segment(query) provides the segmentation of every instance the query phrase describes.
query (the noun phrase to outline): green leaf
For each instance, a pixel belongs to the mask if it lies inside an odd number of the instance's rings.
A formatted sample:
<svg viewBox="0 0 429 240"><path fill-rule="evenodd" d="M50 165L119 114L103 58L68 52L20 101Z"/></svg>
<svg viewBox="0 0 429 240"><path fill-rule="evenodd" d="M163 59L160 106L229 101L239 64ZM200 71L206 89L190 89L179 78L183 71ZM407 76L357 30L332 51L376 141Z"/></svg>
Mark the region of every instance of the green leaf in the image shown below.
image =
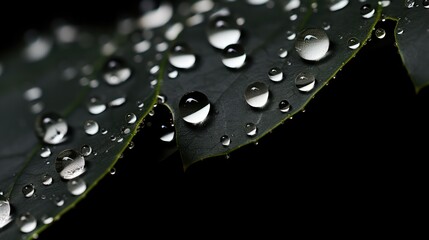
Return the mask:
<svg viewBox="0 0 429 240"><path fill-rule="evenodd" d="M153 58L156 52L152 47L143 54L135 53L133 41L129 41L128 36L119 33L107 34L99 30L75 28L79 31L72 42L64 42L50 34L37 38L25 47L33 46L32 60L20 50L14 50L2 57L2 66L0 102L0 108L5 114L0 125L2 136L0 140L0 192L4 195L0 201L0 207L11 204L11 222L0 229L0 239L13 239L30 238L48 226L50 221L44 222L44 219L56 219L82 199L113 166L138 130L139 124L155 103L160 84L149 72L148 64L163 64ZM35 123L38 117L51 112L57 114L65 120L69 128L64 142L53 145L47 144L36 134ZM71 172L69 178L62 178L57 170L56 161L60 153L68 149L74 150L83 156L85 144L93 150L85 158L85 171L76 179L68 180L78 174ZM131 69L131 75L126 81L116 85L109 85L104 78L106 62L112 59L121 59L125 67ZM96 96L101 103L107 106L106 110L98 114L91 114L88 109L88 100ZM95 120L99 126L99 131L92 135L86 133L84 126L87 120ZM35 219L37 226L27 225L27 230L23 232L19 223L22 216ZM51 152L50 157L41 157L41 147L48 147ZM69 190L70 186L77 188L76 183L84 182L83 192ZM52 177L52 183L44 182L46 174ZM0 208L0 224L4 225L3 217ZM136 118L130 121L129 114L134 114ZM33 94L27 90L32 88Z"/></svg>
<svg viewBox="0 0 429 240"><path fill-rule="evenodd" d="M186 43L197 58L197 64L190 70L179 70L179 76L174 79L169 79L166 72L164 76L165 81L162 92L169 98L168 103L174 111L177 134L177 140L185 168L205 158L226 154L249 143L253 143L295 114L303 110L306 105L325 84L351 59L370 36L372 29L379 18L381 12L375 8L375 14L368 18L362 17L360 9L364 4L352 0L342 9L335 11L329 9L332 5L327 1L316 2L303 0L298 8L290 9L296 1L274 1L274 5L267 4L254 6L244 1L228 2L219 2L208 12L203 13L205 19L202 23L185 29L176 40L177 43ZM229 69L222 64L222 51L212 47L207 39L207 30L211 16L217 12L223 14L221 9L229 9L231 21L245 22L240 27L242 34L239 43L244 47L247 57L245 65L239 69ZM329 52L319 61L304 61L295 50L295 41L292 36L310 28L322 29L330 39ZM210 112L207 119L201 124L190 124L182 120L179 105L181 99L187 92L198 91L206 95L211 105ZM262 109L256 109L247 104L244 95L246 87L255 82L261 82L267 85L269 89L268 103ZM313 75L316 79L314 88L308 92L299 91L294 80L302 73ZM272 67L280 68L285 78L279 82L271 81L267 74ZM285 99L291 106L290 112L284 113L279 110L279 103ZM253 136L246 135L246 126L249 122L257 127L257 133ZM229 146L222 146L220 139L224 134L230 138ZM287 49L288 55L284 58L279 57L279 48ZM347 46L353 37L359 45L355 45L355 49L351 49ZM369 1L373 9L378 6L376 1Z"/></svg>
<svg viewBox="0 0 429 240"><path fill-rule="evenodd" d="M425 1L400 1L391 4L383 9L383 12L387 18L398 21L395 31L396 43L403 61L414 84L417 93L421 90L421 89L429 84L429 70L424 63L429 62L429 50L427 46L429 42L429 9L425 3Z"/></svg>

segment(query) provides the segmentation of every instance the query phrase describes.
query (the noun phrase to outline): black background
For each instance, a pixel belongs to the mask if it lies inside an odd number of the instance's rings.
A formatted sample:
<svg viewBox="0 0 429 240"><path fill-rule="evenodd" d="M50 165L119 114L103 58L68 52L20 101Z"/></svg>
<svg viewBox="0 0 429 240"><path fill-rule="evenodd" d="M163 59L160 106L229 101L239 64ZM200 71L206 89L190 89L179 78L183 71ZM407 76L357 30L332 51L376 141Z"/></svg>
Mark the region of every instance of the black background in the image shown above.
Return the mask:
<svg viewBox="0 0 429 240"><path fill-rule="evenodd" d="M305 113L300 113L260 141L257 146L252 145L232 153L228 160L223 157L204 161L191 167L185 174L180 166L180 156L176 153L166 160L161 162L155 160L162 144L155 139L148 141L140 135L135 140L136 148L125 152L125 156L116 166L116 175L107 175L91 193L72 210L40 235L40 239L72 239L96 237L100 239L116 236L142 238L161 238L167 234L186 237L194 235L203 238L232 230L236 234L261 230L261 226L267 224L277 231L289 225L289 221L301 226L309 220L323 223L325 218L334 216L339 218L364 215L368 207L377 208L377 212L384 216L392 214L389 206L402 203L398 199L417 199L424 172L422 166L427 157L429 90L425 89L417 96L394 45L392 34L394 23L382 23L388 34L382 41L374 37L360 53L316 97L308 106ZM29 29L46 29L50 27L53 19L63 18L73 23L110 24L127 13L138 14L138 1L99 3L79 0L73 1L47 3L40 1L2 6L3 11L11 14L1 16L1 52L23 41L23 33ZM206 231L196 233L198 228Z"/></svg>

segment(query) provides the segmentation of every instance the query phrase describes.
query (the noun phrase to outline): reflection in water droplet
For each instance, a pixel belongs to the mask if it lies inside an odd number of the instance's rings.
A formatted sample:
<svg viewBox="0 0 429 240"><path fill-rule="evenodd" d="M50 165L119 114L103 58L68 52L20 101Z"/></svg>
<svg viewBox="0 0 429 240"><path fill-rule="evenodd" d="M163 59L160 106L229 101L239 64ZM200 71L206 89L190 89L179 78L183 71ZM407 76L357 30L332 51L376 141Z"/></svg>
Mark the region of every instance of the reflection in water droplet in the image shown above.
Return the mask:
<svg viewBox="0 0 429 240"><path fill-rule="evenodd" d="M177 68L182 69L188 69L192 68L195 64L196 60L196 56L192 53L188 46L184 44L177 44L172 47L169 57L169 60L170 64Z"/></svg>
<svg viewBox="0 0 429 240"><path fill-rule="evenodd" d="M112 58L107 61L103 67L103 77L106 82L110 85L117 85L127 81L131 76L132 72L130 67L123 60L116 58Z"/></svg>
<svg viewBox="0 0 429 240"><path fill-rule="evenodd" d="M286 113L290 111L291 107L289 102L287 100L284 100L280 101L278 106L280 110L282 113Z"/></svg>
<svg viewBox="0 0 429 240"><path fill-rule="evenodd" d="M402 28L397 28L397 33L398 35L402 35L404 31Z"/></svg>
<svg viewBox="0 0 429 240"><path fill-rule="evenodd" d="M9 201L1 194L0 195L0 229L1 229L10 222L10 213L11 209Z"/></svg>
<svg viewBox="0 0 429 240"><path fill-rule="evenodd" d="M42 97L42 89L38 87L32 87L24 92L23 96L25 100L29 101L33 101L38 99Z"/></svg>
<svg viewBox="0 0 429 240"><path fill-rule="evenodd" d="M382 28L377 28L375 31L375 36L379 39L383 39L385 37L386 33L384 29Z"/></svg>
<svg viewBox="0 0 429 240"><path fill-rule="evenodd" d="M236 23L231 16L225 16L219 15L221 16L217 16L210 20L207 32L209 43L214 47L218 49L223 49L229 45L238 43L241 36L241 31L236 24Z"/></svg>
<svg viewBox="0 0 429 240"><path fill-rule="evenodd" d="M66 135L68 131L68 126L67 122L56 113L48 113L43 115L36 118L36 130L37 134L45 143L53 145L63 143L66 139Z"/></svg>
<svg viewBox="0 0 429 240"><path fill-rule="evenodd" d="M51 175L47 174L43 174L45 175L42 175L41 181L44 186L48 186L52 184L53 182L53 177L52 179Z"/></svg>
<svg viewBox="0 0 429 240"><path fill-rule="evenodd" d="M321 59L325 56L329 49L330 42L328 37L326 33L323 29L310 28L305 30L299 34L297 41L295 43L295 48L298 53L303 59L313 61L317 61Z"/></svg>
<svg viewBox="0 0 429 240"><path fill-rule="evenodd" d="M375 9L369 4L364 4L360 9L361 16L364 18L368 19L374 16L375 12Z"/></svg>
<svg viewBox="0 0 429 240"><path fill-rule="evenodd" d="M118 107L122 105L126 102L126 98L124 97L118 97L118 98L111 100L108 104L109 107Z"/></svg>
<svg viewBox="0 0 429 240"><path fill-rule="evenodd" d="M182 97L180 101L179 106L180 115L184 121L193 124L198 124L203 122L207 117L210 111L210 103L206 95L202 93L197 91L193 91L186 94Z"/></svg>
<svg viewBox="0 0 429 240"><path fill-rule="evenodd" d="M135 114L133 113L128 113L125 117L126 122L129 124L134 124L137 120L137 118Z"/></svg>
<svg viewBox="0 0 429 240"><path fill-rule="evenodd" d="M221 136L220 141L223 146L226 147L230 145L231 141L230 137L226 135L222 135L224 136Z"/></svg>
<svg viewBox="0 0 429 240"><path fill-rule="evenodd" d="M161 125L161 135L160 140L164 142L171 142L174 138L175 134L175 130L174 126L170 125L163 125L165 124Z"/></svg>
<svg viewBox="0 0 429 240"><path fill-rule="evenodd" d="M51 149L48 147L43 147L41 148L40 157L43 158L48 158L51 154Z"/></svg>
<svg viewBox="0 0 429 240"><path fill-rule="evenodd" d="M230 68L234 68L235 69L240 68L244 65L246 58L246 54L244 48L239 44L231 44L233 45L228 45L222 52L222 61L225 66Z"/></svg>
<svg viewBox="0 0 429 240"><path fill-rule="evenodd" d="M87 186L84 180L79 178L75 178L77 179L73 179L69 181L68 180L67 187L69 192L73 195L78 196L85 192L87 188Z"/></svg>
<svg viewBox="0 0 429 240"><path fill-rule="evenodd" d="M300 92L310 92L315 86L316 80L314 75L312 74L303 72L303 73L298 74L295 80L295 84Z"/></svg>
<svg viewBox="0 0 429 240"><path fill-rule="evenodd" d="M93 97L91 98L90 98L88 103L87 106L88 111L92 114L96 115L101 113L105 111L107 107L106 104L102 103L97 97Z"/></svg>
<svg viewBox="0 0 429 240"><path fill-rule="evenodd" d="M33 217L30 213L26 213L21 215L17 218L16 222L21 232L26 233L32 232L32 231L36 229L37 225L37 221L34 216Z"/></svg>
<svg viewBox="0 0 429 240"><path fill-rule="evenodd" d="M357 38L353 37L349 39L347 44L349 49L353 49L352 50L356 49L360 46L360 42Z"/></svg>
<svg viewBox="0 0 429 240"><path fill-rule="evenodd" d="M288 51L284 48L280 48L278 52L279 57L282 58L286 58L288 54Z"/></svg>
<svg viewBox="0 0 429 240"><path fill-rule="evenodd" d="M332 11L337 11L342 9L348 5L349 1L350 0L330 0L329 3L330 1L329 10Z"/></svg>
<svg viewBox="0 0 429 240"><path fill-rule="evenodd" d="M101 134L105 135L106 134L109 132L107 131L109 130L105 129L102 128L101 130Z"/></svg>
<svg viewBox="0 0 429 240"><path fill-rule="evenodd" d="M251 107L258 108L262 108L267 104L269 96L269 91L268 87L265 83L259 82L255 82L251 84L246 88L244 95L246 101Z"/></svg>
<svg viewBox="0 0 429 240"><path fill-rule="evenodd" d="M56 160L55 166L56 170L60 175L62 178L67 180L75 178L79 176L85 172L85 160L84 158L81 154L74 150L68 149L66 149L59 154Z"/></svg>
<svg viewBox="0 0 429 240"><path fill-rule="evenodd" d="M86 121L84 125L84 129L85 133L89 135L93 135L97 134L99 130L99 126L97 122L93 120L90 120Z"/></svg>
<svg viewBox="0 0 429 240"><path fill-rule="evenodd" d="M407 8L413 8L415 4L415 0L405 0L404 2L404 6Z"/></svg>
<svg viewBox="0 0 429 240"><path fill-rule="evenodd" d="M245 125L246 133L248 136L252 136L256 135L257 131L257 128L255 124L253 123L248 123Z"/></svg>
<svg viewBox="0 0 429 240"><path fill-rule="evenodd" d="M85 157L89 156L92 152L92 147L88 145L83 145L81 148L81 154Z"/></svg>
<svg viewBox="0 0 429 240"><path fill-rule="evenodd" d="M274 67L269 70L268 75L270 79L271 80L275 82L279 82L283 80L283 73L280 68L276 67Z"/></svg>

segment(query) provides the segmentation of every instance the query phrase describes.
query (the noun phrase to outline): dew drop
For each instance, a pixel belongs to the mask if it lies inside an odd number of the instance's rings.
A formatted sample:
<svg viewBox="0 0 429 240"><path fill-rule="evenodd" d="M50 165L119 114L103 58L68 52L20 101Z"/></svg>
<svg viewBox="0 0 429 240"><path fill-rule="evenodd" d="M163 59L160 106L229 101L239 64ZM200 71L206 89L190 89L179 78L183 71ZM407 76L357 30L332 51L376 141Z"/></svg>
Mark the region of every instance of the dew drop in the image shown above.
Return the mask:
<svg viewBox="0 0 429 240"><path fill-rule="evenodd" d="M112 142L116 141L116 136L115 135L112 135L111 134L110 139Z"/></svg>
<svg viewBox="0 0 429 240"><path fill-rule="evenodd" d="M31 105L30 110L33 114L38 114L43 111L44 107L44 103L42 102L35 102L35 103Z"/></svg>
<svg viewBox="0 0 429 240"><path fill-rule="evenodd" d="M184 27L182 23L175 23L168 28L165 33L165 38L170 41L174 41L182 31L183 31Z"/></svg>
<svg viewBox="0 0 429 240"><path fill-rule="evenodd" d="M429 7L429 0L423 0L422 4L424 8L428 9Z"/></svg>
<svg viewBox="0 0 429 240"><path fill-rule="evenodd" d="M349 49L355 50L356 49L360 46L360 42L357 38L353 37L349 39L347 43Z"/></svg>
<svg viewBox="0 0 429 240"><path fill-rule="evenodd" d="M326 33L323 29L314 28L310 28L305 30L299 34L297 41L295 43L295 48L300 57L306 60L313 61L317 61L321 59L325 56L329 49L330 42L328 37Z"/></svg>
<svg viewBox="0 0 429 240"><path fill-rule="evenodd" d="M55 205L59 207L63 206L65 202L65 200L59 197L56 197L54 200Z"/></svg>
<svg viewBox="0 0 429 240"><path fill-rule="evenodd" d="M32 232L32 231L36 229L37 225L37 221L34 216L33 217L30 213L26 213L21 215L17 218L16 222L21 232L26 233Z"/></svg>
<svg viewBox="0 0 429 240"><path fill-rule="evenodd" d="M30 101L34 101L42 97L42 89L38 87L32 87L24 92L23 96L25 100Z"/></svg>
<svg viewBox="0 0 429 240"><path fill-rule="evenodd" d="M106 104L102 103L99 98L95 97L91 97L93 98L90 98L88 104L87 103L87 108L90 113L94 115L97 115L105 111L107 107Z"/></svg>
<svg viewBox="0 0 429 240"><path fill-rule="evenodd" d="M231 142L231 141L230 137L226 135L222 135L224 136L221 136L220 141L221 144L225 147L229 146Z"/></svg>
<svg viewBox="0 0 429 240"><path fill-rule="evenodd" d="M48 225L46 224L51 224L54 220L54 218L52 217L50 217L46 215L45 215L41 217L41 220L43 224Z"/></svg>
<svg viewBox="0 0 429 240"><path fill-rule="evenodd" d="M257 131L257 126L253 123L248 123L245 125L246 133L248 136L252 136L256 135Z"/></svg>
<svg viewBox="0 0 429 240"><path fill-rule="evenodd" d="M29 184L27 185L26 185L22 188L22 192L26 198L29 198L33 196L35 192L35 189L33 184Z"/></svg>
<svg viewBox="0 0 429 240"><path fill-rule="evenodd" d="M278 52L278 56L281 58L286 58L288 54L288 51L284 48L280 48Z"/></svg>
<svg viewBox="0 0 429 240"><path fill-rule="evenodd" d="M75 27L71 25L60 25L55 31L56 39L61 43L72 43L72 42L76 41L78 34L78 29Z"/></svg>
<svg viewBox="0 0 429 240"><path fill-rule="evenodd" d="M268 75L270 79L271 80L275 82L279 82L283 80L283 73L279 67L275 67L271 68L268 72Z"/></svg>
<svg viewBox="0 0 429 240"><path fill-rule="evenodd" d="M134 124L137 120L137 118L135 114L133 113L128 113L125 117L126 122L131 125L132 124Z"/></svg>
<svg viewBox="0 0 429 240"><path fill-rule="evenodd" d="M81 154L85 157L89 156L92 152L92 147L88 145L83 145L81 148Z"/></svg>
<svg viewBox="0 0 429 240"><path fill-rule="evenodd" d="M315 87L316 81L315 76L312 74L303 72L303 73L298 74L295 80L295 84L299 91L304 92L309 92Z"/></svg>
<svg viewBox="0 0 429 240"><path fill-rule="evenodd" d="M330 0L329 3L329 10L332 11L337 11L342 9L348 5L349 1L350 0Z"/></svg>
<svg viewBox="0 0 429 240"><path fill-rule="evenodd" d="M115 175L116 173L116 169L115 168L111 168L109 172L111 176L112 175Z"/></svg>
<svg viewBox="0 0 429 240"><path fill-rule="evenodd" d="M386 35L386 33L384 29L382 28L377 28L375 31L375 36L379 39L383 39Z"/></svg>
<svg viewBox="0 0 429 240"><path fill-rule="evenodd" d="M286 113L290 111L291 107L289 102L287 100L284 100L280 101L278 106L280 110L282 113Z"/></svg>
<svg viewBox="0 0 429 240"><path fill-rule="evenodd" d="M360 9L361 16L366 19L372 18L373 17L375 13L375 9L369 4L364 4Z"/></svg>
<svg viewBox="0 0 429 240"><path fill-rule="evenodd" d="M294 40L296 37L296 33L292 31L287 31L286 34L287 39L290 40Z"/></svg>
<svg viewBox="0 0 429 240"><path fill-rule="evenodd" d="M43 147L41 148L40 157L43 158L48 158L51 154L51 149L48 147Z"/></svg>
<svg viewBox="0 0 429 240"><path fill-rule="evenodd" d="M413 8L415 4L415 0L405 0L404 3L405 7L408 8Z"/></svg>
<svg viewBox="0 0 429 240"><path fill-rule="evenodd" d="M323 21L322 26L325 31L328 31L331 27L329 23L325 22L324 23Z"/></svg>
<svg viewBox="0 0 429 240"><path fill-rule="evenodd" d="M126 102L126 98L124 97L118 97L118 98L111 100L108 104L109 107L118 107L122 105Z"/></svg>
<svg viewBox="0 0 429 240"><path fill-rule="evenodd" d="M398 35L402 35L404 32L405 31L401 28L397 28L397 33Z"/></svg>
<svg viewBox="0 0 429 240"><path fill-rule="evenodd" d="M44 186L48 186L52 184L53 183L53 179L51 175L47 174L43 174L45 175L42 175L41 181Z"/></svg>
<svg viewBox="0 0 429 240"><path fill-rule="evenodd" d="M231 16L225 16L219 15L210 20L207 31L207 34L209 42L212 46L218 49L225 49L229 45L238 43L241 36L241 31L233 20Z"/></svg>
<svg viewBox="0 0 429 240"><path fill-rule="evenodd" d="M84 129L85 133L89 135L93 135L97 134L99 130L99 126L97 122L93 120L89 120L84 123Z"/></svg>
<svg viewBox="0 0 429 240"><path fill-rule="evenodd" d="M177 70L173 70L168 72L168 76L170 79L174 79L177 78L178 74L178 71Z"/></svg>
<svg viewBox="0 0 429 240"><path fill-rule="evenodd" d="M54 145L62 143L66 140L66 135L68 131L68 125L66 121L62 117L55 113L47 113L36 118L36 127L35 125L37 135L42 139L45 143Z"/></svg>
<svg viewBox="0 0 429 240"><path fill-rule="evenodd" d="M131 141L128 146L128 150L129 148L130 150L134 148L135 146L134 142L132 141Z"/></svg>
<svg viewBox="0 0 429 240"><path fill-rule="evenodd" d="M122 127L121 129L121 133L125 135L131 134L129 133L131 132L130 128L126 127Z"/></svg>
<svg viewBox="0 0 429 240"><path fill-rule="evenodd" d="M117 85L127 81L131 76L132 72L130 66L122 60L118 58L112 58L107 61L103 67L103 77L106 82L110 85Z"/></svg>
<svg viewBox="0 0 429 240"><path fill-rule="evenodd" d="M211 105L206 95L200 92L196 91L191 92L187 93L181 98L179 105L179 109L180 115L184 121L193 124L198 124L203 122L207 118L210 111Z"/></svg>
<svg viewBox="0 0 429 240"><path fill-rule="evenodd" d="M237 69L242 67L244 65L246 58L246 54L244 48L239 44L231 44L226 47L222 52L222 61L225 66L229 68Z"/></svg>
<svg viewBox="0 0 429 240"><path fill-rule="evenodd" d="M196 60L196 56L192 53L188 46L184 44L177 44L172 47L169 57L169 60L170 64L177 68L182 69L188 69L192 68L195 64Z"/></svg>
<svg viewBox="0 0 429 240"><path fill-rule="evenodd" d="M101 134L105 135L106 134L108 133L108 130L103 128L101 130Z"/></svg>
<svg viewBox="0 0 429 240"><path fill-rule="evenodd" d="M244 95L246 101L251 107L258 108L262 108L267 104L269 96L269 91L268 87L265 83L259 82L255 82L251 84L246 88Z"/></svg>
<svg viewBox="0 0 429 240"><path fill-rule="evenodd" d="M86 182L83 179L79 178L75 178L77 179L73 179L69 181L68 180L67 187L69 192L73 195L78 196L85 192L87 188Z"/></svg>
<svg viewBox="0 0 429 240"><path fill-rule="evenodd" d="M8 200L1 194L0 195L0 229L6 225L10 222L10 214L11 208Z"/></svg>
<svg viewBox="0 0 429 240"><path fill-rule="evenodd" d="M390 5L391 1L389 0L382 0L378 1L378 4L383 7L388 7Z"/></svg>
<svg viewBox="0 0 429 240"><path fill-rule="evenodd" d="M60 175L63 179L67 180L75 178L79 176L85 172L85 160L83 156L81 154L74 150L68 149L66 149L59 154L56 160L55 166L56 170Z"/></svg>
<svg viewBox="0 0 429 240"><path fill-rule="evenodd" d="M157 8L150 11L145 12L138 20L138 23L141 28L146 29L158 28L166 24L172 18L173 14L173 7L171 4L167 3L163 3Z"/></svg>

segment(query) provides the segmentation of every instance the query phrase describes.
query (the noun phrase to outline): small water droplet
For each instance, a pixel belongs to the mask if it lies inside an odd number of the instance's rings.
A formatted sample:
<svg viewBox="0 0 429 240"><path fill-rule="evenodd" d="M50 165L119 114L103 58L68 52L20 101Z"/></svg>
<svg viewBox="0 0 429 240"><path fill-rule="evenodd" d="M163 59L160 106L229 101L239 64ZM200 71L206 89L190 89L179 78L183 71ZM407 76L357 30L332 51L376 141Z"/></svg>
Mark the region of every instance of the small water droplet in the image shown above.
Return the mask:
<svg viewBox="0 0 429 240"><path fill-rule="evenodd" d="M105 64L103 68L103 77L106 82L110 85L117 85L127 81L131 76L132 72L130 66L122 60L118 58L110 58Z"/></svg>
<svg viewBox="0 0 429 240"><path fill-rule="evenodd" d="M116 141L116 136L115 135L112 135L111 134L110 139L112 142Z"/></svg>
<svg viewBox="0 0 429 240"><path fill-rule="evenodd" d="M311 28L305 30L299 34L297 41L295 43L295 48L301 58L311 61L317 61L321 59L325 56L329 49L330 42L328 37L326 33L323 29Z"/></svg>
<svg viewBox="0 0 429 240"><path fill-rule="evenodd" d="M404 0L404 4L406 8L413 8L415 4L415 0Z"/></svg>
<svg viewBox="0 0 429 240"><path fill-rule="evenodd" d="M116 169L115 168L111 168L109 172L111 176L112 175L115 175L116 173Z"/></svg>
<svg viewBox="0 0 429 240"><path fill-rule="evenodd" d="M33 101L38 99L42 97L42 89L38 87L32 87L24 92L23 96L25 100L29 101Z"/></svg>
<svg viewBox="0 0 429 240"><path fill-rule="evenodd" d="M126 98L124 97L118 97L118 98L111 100L108 104L109 107L117 107L121 106L126 102Z"/></svg>
<svg viewBox="0 0 429 240"><path fill-rule="evenodd" d="M0 194L0 229L1 229L10 222L10 215L11 209L9 201L2 195L4 194Z"/></svg>
<svg viewBox="0 0 429 240"><path fill-rule="evenodd" d="M66 140L66 135L68 131L68 125L66 121L62 117L55 113L47 113L36 118L36 130L37 134L45 143L54 145L62 143Z"/></svg>
<svg viewBox="0 0 429 240"><path fill-rule="evenodd" d="M349 39L347 43L349 49L355 50L356 49L360 46L360 42L357 38L353 37Z"/></svg>
<svg viewBox="0 0 429 240"><path fill-rule="evenodd" d="M89 120L84 123L84 129L85 133L89 135L93 135L97 134L99 130L99 126L97 122L93 120Z"/></svg>
<svg viewBox="0 0 429 240"><path fill-rule="evenodd" d="M375 31L375 36L379 39L383 39L386 35L386 33L384 29L382 28L377 28Z"/></svg>
<svg viewBox="0 0 429 240"><path fill-rule="evenodd" d="M131 132L130 128L126 127L122 127L121 129L121 133L125 135L131 134L129 133Z"/></svg>
<svg viewBox="0 0 429 240"><path fill-rule="evenodd" d="M119 143L123 142L124 139L121 137L120 136L117 140L118 144Z"/></svg>
<svg viewBox="0 0 429 240"><path fill-rule="evenodd" d="M51 224L53 222L54 218L52 217L50 217L46 215L45 215L41 217L41 220L43 224L48 225L46 224Z"/></svg>
<svg viewBox="0 0 429 240"><path fill-rule="evenodd" d="M170 64L177 68L182 69L188 69L192 68L195 64L196 60L196 56L194 55L186 44L177 44L172 47L169 57L169 60Z"/></svg>
<svg viewBox="0 0 429 240"><path fill-rule="evenodd" d="M397 33L398 35L402 35L404 32L405 31L401 28L397 28Z"/></svg>
<svg viewBox="0 0 429 240"><path fill-rule="evenodd" d="M35 192L35 189L33 184L29 184L25 185L22 189L22 192L26 198L29 198L33 196Z"/></svg>
<svg viewBox="0 0 429 240"><path fill-rule="evenodd" d="M83 179L79 178L75 178L77 179L73 179L69 181L68 180L67 187L69 192L73 195L78 196L85 192L87 188L86 182Z"/></svg>
<svg viewBox="0 0 429 240"><path fill-rule="evenodd" d="M283 80L283 73L279 67L275 67L271 68L268 72L268 75L270 79L271 80L275 82L279 82Z"/></svg>
<svg viewBox="0 0 429 240"><path fill-rule="evenodd" d="M89 156L92 152L92 147L88 145L83 145L81 148L81 154L85 157Z"/></svg>
<svg viewBox="0 0 429 240"><path fill-rule="evenodd" d="M40 157L43 158L48 158L51 154L51 149L48 147L43 147L41 148Z"/></svg>
<svg viewBox="0 0 429 240"><path fill-rule="evenodd" d="M284 100L280 101L278 106L280 110L282 113L286 113L290 111L291 107L289 102L287 100Z"/></svg>
<svg viewBox="0 0 429 240"><path fill-rule="evenodd" d="M108 130L103 128L101 130L102 135L104 135L108 133Z"/></svg>
<svg viewBox="0 0 429 240"><path fill-rule="evenodd" d="M168 72L168 77L171 79L177 78L178 74L178 71L176 70L172 70Z"/></svg>
<svg viewBox="0 0 429 240"><path fill-rule="evenodd" d="M286 34L287 39L290 40L294 40L296 37L296 33L292 31L287 31Z"/></svg>
<svg viewBox="0 0 429 240"><path fill-rule="evenodd" d="M160 68L159 65L157 65L153 66L151 69L150 67L149 73L155 75L153 74L157 74Z"/></svg>
<svg viewBox="0 0 429 240"><path fill-rule="evenodd" d="M133 113L128 113L125 117L126 122L131 125L132 124L134 124L137 120L137 118L135 114Z"/></svg>
<svg viewBox="0 0 429 240"><path fill-rule="evenodd" d="M348 5L349 1L350 0L330 0L329 2L330 6L329 4L329 10L332 11L337 11L342 9Z"/></svg>
<svg viewBox="0 0 429 240"><path fill-rule="evenodd" d="M71 43L75 41L76 41L78 34L78 30L75 26L69 25L60 25L55 31L56 39L61 43Z"/></svg>
<svg viewBox="0 0 429 240"><path fill-rule="evenodd" d="M44 186L48 186L52 184L53 183L53 179L51 175L47 174L43 174L45 175L42 175L41 181Z"/></svg>
<svg viewBox="0 0 429 240"><path fill-rule="evenodd" d="M42 102L36 102L30 106L30 109L31 113L36 114L38 114L42 112L44 108L44 103Z"/></svg>
<svg viewBox="0 0 429 240"><path fill-rule="evenodd" d="M145 13L138 19L138 23L141 28L146 29L158 28L166 24L172 18L173 14L173 6L169 3L161 3L158 8L154 8L149 11L145 11ZM151 2L149 1L144 1L143 3L144 5L144 2Z"/></svg>
<svg viewBox="0 0 429 240"><path fill-rule="evenodd" d="M182 31L183 31L184 27L182 23L176 23L172 25L165 31L165 38L170 41L174 41Z"/></svg>
<svg viewBox="0 0 429 240"><path fill-rule="evenodd" d="M107 107L106 104L102 103L98 97L91 97L88 102L87 107L88 111L92 114L97 115L105 111Z"/></svg>
<svg viewBox="0 0 429 240"><path fill-rule="evenodd" d="M288 51L284 48L280 48L278 52L279 57L282 58L286 58L288 54Z"/></svg>
<svg viewBox="0 0 429 240"><path fill-rule="evenodd" d="M128 147L130 150L134 148L135 146L134 142L132 141L131 141L128 146Z"/></svg>
<svg viewBox="0 0 429 240"><path fill-rule="evenodd" d="M331 27L329 23L325 22L324 23L323 21L322 26L325 31L328 31Z"/></svg>
<svg viewBox="0 0 429 240"><path fill-rule="evenodd" d="M375 13L375 9L369 4L364 4L360 9L361 16L366 19L372 18L373 17Z"/></svg>
<svg viewBox="0 0 429 240"><path fill-rule="evenodd" d="M247 0L247 3L251 5L260 5L265 4L270 1L268 0Z"/></svg>
<svg viewBox="0 0 429 240"><path fill-rule="evenodd" d="M191 92L187 93L182 97L180 101L179 106L180 115L184 121L193 124L198 124L203 122L207 118L210 111L210 103L206 95L200 92L196 91Z"/></svg>
<svg viewBox="0 0 429 240"><path fill-rule="evenodd" d="M391 1L389 0L382 0L378 1L378 4L383 7L388 7L390 5Z"/></svg>
<svg viewBox="0 0 429 240"><path fill-rule="evenodd" d="M135 43L134 48L133 46L135 52L138 53L143 53L150 49L151 45L151 43L147 40L143 40L137 43Z"/></svg>
<svg viewBox="0 0 429 240"><path fill-rule="evenodd" d="M55 205L59 207L63 206L65 202L65 200L59 197L56 197L54 200Z"/></svg>
<svg viewBox="0 0 429 240"><path fill-rule="evenodd" d="M429 0L423 0L422 4L424 8L428 9L429 7Z"/></svg>
<svg viewBox="0 0 429 240"><path fill-rule="evenodd" d="M226 135L222 135L224 136L221 136L220 141L223 146L226 147L230 145L231 141L230 137Z"/></svg>
<svg viewBox="0 0 429 240"><path fill-rule="evenodd" d="M269 91L268 87L265 83L259 82L255 82L251 84L246 88L244 95L246 101L251 107L258 108L263 108L268 102L269 95Z"/></svg>
<svg viewBox="0 0 429 240"><path fill-rule="evenodd" d="M37 221L34 216L29 213L26 213L21 215L17 218L16 222L21 232L25 233L29 233L36 229L37 225Z"/></svg>
<svg viewBox="0 0 429 240"><path fill-rule="evenodd" d="M41 60L45 58L50 52L52 48L53 44L51 40L49 38L41 36L35 36L37 37L32 37L28 43L24 51L24 55L26 60L32 62Z"/></svg>
<svg viewBox="0 0 429 240"><path fill-rule="evenodd" d="M315 87L316 81L315 76L312 74L303 72L303 73L298 74L295 80L295 84L299 91L304 92L309 92Z"/></svg>
<svg viewBox="0 0 429 240"><path fill-rule="evenodd" d="M174 138L175 134L175 130L174 126L170 125L161 124L161 134L160 140L164 142L172 142Z"/></svg>
<svg viewBox="0 0 429 240"><path fill-rule="evenodd" d="M85 172L85 160L83 156L81 154L74 150L68 149L66 149L59 154L56 160L55 166L56 170L60 175L63 179L67 180L75 178L79 176Z"/></svg>
<svg viewBox="0 0 429 240"><path fill-rule="evenodd" d="M248 123L245 125L246 133L248 136L252 136L256 135L257 131L257 126L253 123Z"/></svg>
<svg viewBox="0 0 429 240"><path fill-rule="evenodd" d="M208 26L207 33L208 39L210 44L214 47L218 49L225 49L229 45L238 43L241 36L241 31L233 20L231 16L226 16L220 15L211 19Z"/></svg>
<svg viewBox="0 0 429 240"><path fill-rule="evenodd" d="M140 111L141 110L142 110L144 106L144 102L139 100L139 101L136 102L136 104Z"/></svg>
<svg viewBox="0 0 429 240"><path fill-rule="evenodd" d="M300 7L301 1L299 0L289 0L288 2L287 0L284 8L286 11L290 11L294 9L296 9Z"/></svg>
<svg viewBox="0 0 429 240"><path fill-rule="evenodd" d="M222 60L223 64L227 67L236 69L240 68L244 65L246 58L246 54L244 48L239 44L231 44L226 47L222 52Z"/></svg>

